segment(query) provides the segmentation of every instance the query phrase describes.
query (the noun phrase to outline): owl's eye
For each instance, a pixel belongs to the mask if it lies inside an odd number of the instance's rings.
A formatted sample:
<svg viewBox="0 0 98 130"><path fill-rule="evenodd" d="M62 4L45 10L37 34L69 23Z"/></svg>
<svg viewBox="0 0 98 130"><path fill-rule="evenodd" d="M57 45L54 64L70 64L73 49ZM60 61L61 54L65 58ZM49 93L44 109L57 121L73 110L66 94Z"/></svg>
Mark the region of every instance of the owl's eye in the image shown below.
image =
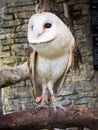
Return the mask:
<svg viewBox="0 0 98 130"><path fill-rule="evenodd" d="M51 28L52 24L51 23L47 23L43 26L48 29L49 28Z"/></svg>

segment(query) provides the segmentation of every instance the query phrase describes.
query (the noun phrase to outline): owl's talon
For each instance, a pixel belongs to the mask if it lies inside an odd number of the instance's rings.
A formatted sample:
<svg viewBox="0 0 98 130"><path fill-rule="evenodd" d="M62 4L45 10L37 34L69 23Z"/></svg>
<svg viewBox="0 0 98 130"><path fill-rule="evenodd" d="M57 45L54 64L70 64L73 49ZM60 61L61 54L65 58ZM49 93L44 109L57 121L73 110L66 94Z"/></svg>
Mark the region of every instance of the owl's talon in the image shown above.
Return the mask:
<svg viewBox="0 0 98 130"><path fill-rule="evenodd" d="M53 108L55 114L57 112L57 108L62 109L65 113L66 111L65 107L63 107L60 103L56 102L51 103L51 106L49 107Z"/></svg>
<svg viewBox="0 0 98 130"><path fill-rule="evenodd" d="M34 103L33 104L34 111L37 116L37 113L41 108L46 109L48 109L48 107L45 102L42 101L40 104Z"/></svg>
<svg viewBox="0 0 98 130"><path fill-rule="evenodd" d="M56 96L53 94L51 94L51 103L52 101L51 106L54 110L55 113L57 110L57 108L62 109L65 113L66 109L58 102L57 101Z"/></svg>
<svg viewBox="0 0 98 130"><path fill-rule="evenodd" d="M41 103L40 104L36 104L36 108L35 108L37 112L40 108L46 108L47 110L48 107L45 102L41 101Z"/></svg>
<svg viewBox="0 0 98 130"><path fill-rule="evenodd" d="M37 104L35 103L33 103L33 106L35 114L37 114L37 110L38 112L37 108Z"/></svg>
<svg viewBox="0 0 98 130"><path fill-rule="evenodd" d="M40 107L43 108L48 108L48 107L45 102L42 101L38 106L40 109Z"/></svg>
<svg viewBox="0 0 98 130"><path fill-rule="evenodd" d="M46 97L47 96L42 95L41 96L36 98L35 100L35 104L34 102L36 112L41 108L46 108L47 110L48 106L46 104L46 100L47 102Z"/></svg>

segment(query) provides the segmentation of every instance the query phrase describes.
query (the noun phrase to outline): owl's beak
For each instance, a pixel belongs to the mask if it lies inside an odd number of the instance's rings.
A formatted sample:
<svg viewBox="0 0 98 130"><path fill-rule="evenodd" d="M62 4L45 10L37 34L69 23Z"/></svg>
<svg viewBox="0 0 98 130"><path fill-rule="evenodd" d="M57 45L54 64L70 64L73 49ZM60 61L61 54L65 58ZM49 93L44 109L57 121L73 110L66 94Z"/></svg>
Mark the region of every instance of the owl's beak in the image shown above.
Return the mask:
<svg viewBox="0 0 98 130"><path fill-rule="evenodd" d="M45 31L43 31L39 33L38 36L38 37L42 35Z"/></svg>
<svg viewBox="0 0 98 130"><path fill-rule="evenodd" d="M33 30L33 35L35 39L37 39L46 31L42 30L40 31L36 29Z"/></svg>

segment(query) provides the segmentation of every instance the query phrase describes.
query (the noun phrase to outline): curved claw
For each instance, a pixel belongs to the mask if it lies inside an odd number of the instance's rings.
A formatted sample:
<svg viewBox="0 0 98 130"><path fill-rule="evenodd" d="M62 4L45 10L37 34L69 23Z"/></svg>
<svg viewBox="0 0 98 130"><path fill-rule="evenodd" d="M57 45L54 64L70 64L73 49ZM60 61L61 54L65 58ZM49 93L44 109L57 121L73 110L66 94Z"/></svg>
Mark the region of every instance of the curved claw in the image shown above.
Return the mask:
<svg viewBox="0 0 98 130"><path fill-rule="evenodd" d="M42 103L38 104L37 108L48 108L48 107L45 102L41 101L41 102Z"/></svg>
<svg viewBox="0 0 98 130"><path fill-rule="evenodd" d="M57 108L62 109L65 113L66 109L66 108L61 105L61 104L57 102L55 102L51 103L51 106L49 107L53 108L55 114L57 110Z"/></svg>
<svg viewBox="0 0 98 130"><path fill-rule="evenodd" d="M34 111L37 113L40 108L43 108L44 110L44 108L47 109L48 109L48 107L45 102L42 101L38 104L34 103Z"/></svg>
<svg viewBox="0 0 98 130"><path fill-rule="evenodd" d="M66 109L66 108L62 106L59 102L58 103L54 94L51 95L51 100L52 102L50 107L53 108L55 114L57 112L57 108L62 109L65 113Z"/></svg>

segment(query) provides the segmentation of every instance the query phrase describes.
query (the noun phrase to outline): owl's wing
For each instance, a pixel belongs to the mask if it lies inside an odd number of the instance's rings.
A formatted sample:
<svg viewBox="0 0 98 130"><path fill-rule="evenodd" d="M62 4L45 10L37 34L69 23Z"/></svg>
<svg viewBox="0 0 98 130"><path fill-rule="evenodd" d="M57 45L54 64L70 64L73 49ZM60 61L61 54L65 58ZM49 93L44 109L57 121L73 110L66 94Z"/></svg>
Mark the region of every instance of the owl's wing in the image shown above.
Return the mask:
<svg viewBox="0 0 98 130"><path fill-rule="evenodd" d="M28 50L28 54L27 58L28 56L27 61L29 69L29 72L31 84L33 88L33 93L34 99L36 97L36 93L35 80L35 65L36 53L30 45L29 45Z"/></svg>
<svg viewBox="0 0 98 130"><path fill-rule="evenodd" d="M36 75L36 65L37 63L36 64L37 60L38 53L37 52L33 50L33 49L29 44L28 51L28 56L27 61L29 69L29 75L31 83L33 90L33 95L31 95L35 98L33 99L36 99L36 97L41 95L42 93L41 94L42 91L41 84L37 76Z"/></svg>
<svg viewBox="0 0 98 130"><path fill-rule="evenodd" d="M75 70L75 68L79 68L79 64L83 62L82 61L81 53L79 49L77 44L76 43L74 39L71 44L70 51L69 63L70 65L69 66L70 68L74 68Z"/></svg>
<svg viewBox="0 0 98 130"><path fill-rule="evenodd" d="M68 62L65 70L63 74L60 78L60 80L59 78L55 85L56 86L60 86L58 88L54 87L54 88L58 89L56 91L56 95L58 95L58 94L62 88L65 80L66 80L68 73L71 68L75 68L73 69L78 68L79 70L79 64L83 62L82 61L81 53L76 43L75 44L75 40L73 40L70 47L68 58Z"/></svg>

